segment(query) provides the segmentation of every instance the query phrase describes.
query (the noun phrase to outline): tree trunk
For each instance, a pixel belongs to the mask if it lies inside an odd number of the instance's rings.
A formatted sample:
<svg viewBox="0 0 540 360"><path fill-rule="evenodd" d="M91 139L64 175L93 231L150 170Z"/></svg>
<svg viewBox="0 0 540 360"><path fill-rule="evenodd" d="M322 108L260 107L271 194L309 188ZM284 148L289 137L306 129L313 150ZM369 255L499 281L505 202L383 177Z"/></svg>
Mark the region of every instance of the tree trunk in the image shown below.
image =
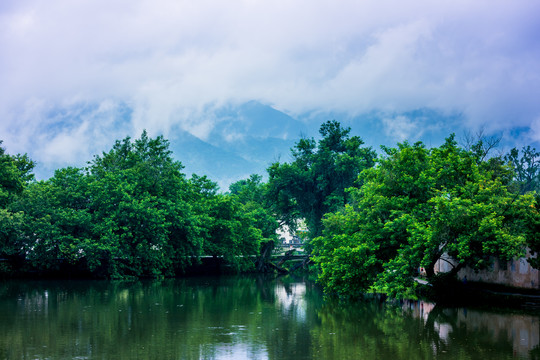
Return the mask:
<svg viewBox="0 0 540 360"><path fill-rule="evenodd" d="M285 262L291 258L295 250L293 249L288 251L287 251L280 261L276 264L279 267L285 263Z"/></svg>
<svg viewBox="0 0 540 360"><path fill-rule="evenodd" d="M269 241L265 243L264 243L261 250L261 253L256 262L256 267L258 272L267 272L268 270L268 265L270 256L272 251L274 247L274 243L273 241Z"/></svg>
<svg viewBox="0 0 540 360"><path fill-rule="evenodd" d="M288 271L291 272L292 272L302 267L303 268L305 268L310 262L311 264L311 260L310 256L307 256L303 261L296 264Z"/></svg>
<svg viewBox="0 0 540 360"><path fill-rule="evenodd" d="M268 262L267 265L271 268L275 269L278 273L283 274L287 274L289 271L287 269L281 268L281 267L270 262Z"/></svg>
<svg viewBox="0 0 540 360"><path fill-rule="evenodd" d="M440 257L438 257L431 261L431 262L429 266L425 269L426 273L426 277L429 279L433 278L434 275L435 277L435 270L434 268L436 264L440 259ZM452 269L446 273L450 276L456 276L459 271L460 270L466 266L462 263L458 263L458 264L454 266L453 263L449 263L453 266Z"/></svg>
<svg viewBox="0 0 540 360"><path fill-rule="evenodd" d="M426 277L429 279L433 278L434 274L435 276L435 272L434 268L436 263L438 259L437 257L437 260L431 262L428 267L425 268L426 273Z"/></svg>

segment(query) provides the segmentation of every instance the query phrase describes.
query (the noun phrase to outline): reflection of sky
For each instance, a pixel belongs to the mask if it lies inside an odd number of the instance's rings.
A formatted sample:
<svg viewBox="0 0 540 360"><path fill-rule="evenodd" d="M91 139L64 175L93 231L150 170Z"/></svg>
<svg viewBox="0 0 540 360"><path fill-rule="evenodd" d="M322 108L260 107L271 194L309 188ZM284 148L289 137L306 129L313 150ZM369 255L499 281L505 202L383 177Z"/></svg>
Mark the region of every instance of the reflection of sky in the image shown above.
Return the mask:
<svg viewBox="0 0 540 360"><path fill-rule="evenodd" d="M407 311L411 311L413 317L418 318L422 318L425 325L428 320L429 315L435 307L434 303L427 302L420 300L412 301L414 300L404 300L402 308ZM450 334L453 330L452 325L447 323L442 323L436 321L435 320L433 324L435 332L439 335L439 339L443 341L444 343L448 343Z"/></svg>
<svg viewBox="0 0 540 360"><path fill-rule="evenodd" d="M267 349L258 347L254 349L250 348L249 344L240 343L238 344L211 344L212 351L215 351L215 357L211 357L218 359L223 360L232 359L230 360L249 359L267 359L269 358ZM204 344L201 348L201 358L206 358L207 352L204 348L203 350Z"/></svg>
<svg viewBox="0 0 540 360"><path fill-rule="evenodd" d="M320 311L310 284L297 283L285 284L279 280L260 289L266 294L256 299L251 297L257 292L225 291L230 286L244 286L251 291L255 288L248 282L232 282L217 290L220 295L216 297L212 287L172 286L178 282L164 282L151 287L143 284L99 287L87 292L63 282L48 288L27 286L0 291L0 358L32 358L21 354L33 354L35 358L138 358L181 358L220 359L353 358L360 353L378 355L364 358L382 358L405 359L414 357L409 352L426 351L424 359L437 358L444 353L463 356L446 356L450 358L478 358L489 353L493 359L516 357L531 358L530 352L539 346L540 324L538 314L494 313L480 310L459 308L435 308L434 304L421 301L403 301L401 310L385 311L386 306L353 304L353 311L336 308L341 305L331 303ZM401 344L408 344L405 353L393 353ZM12 351L11 355L1 352L6 349ZM394 316L395 311L406 319ZM386 336L385 341L380 340L383 332ZM192 299L192 293L198 294L196 299ZM248 295L238 299L239 293ZM157 348L161 356L155 354Z"/></svg>
<svg viewBox="0 0 540 360"><path fill-rule="evenodd" d="M483 331L488 328L493 340L505 338L512 343L515 352L525 356L540 343L540 325L537 318L530 316L515 314L495 314L482 311L468 310L465 308L445 309L444 312L447 318L457 318L457 326L460 331ZM425 325L431 312L435 308L435 304L419 300L414 301L410 300L404 300L402 307L404 311L410 312L413 317L422 319ZM439 317L433 323L433 328L438 335L440 340L448 344L454 331L452 324L440 321Z"/></svg>
<svg viewBox="0 0 540 360"><path fill-rule="evenodd" d="M431 303L420 300L404 300L402 308L405 310L409 310L412 311L412 315L417 318L421 318L426 322L428 318L430 312L434 309L435 305L434 303Z"/></svg>
<svg viewBox="0 0 540 360"><path fill-rule="evenodd" d="M19 305L25 311L23 312L26 316L35 315L41 312L47 318L49 306L49 295L48 290L44 290L42 294L37 292L33 294L24 296L20 296L17 300Z"/></svg>
<svg viewBox="0 0 540 360"><path fill-rule="evenodd" d="M493 339L507 338L513 345L514 351L522 356L528 356L530 350L540 347L540 324L538 316L533 316L522 314L500 314L464 309L462 308L457 310L457 323L460 328L466 328L478 331L485 331L487 328Z"/></svg>
<svg viewBox="0 0 540 360"><path fill-rule="evenodd" d="M276 285L276 295L279 304L284 315L293 316L300 321L305 321L306 317L307 306L305 297L306 291L306 285L303 283L295 283L286 285L280 284Z"/></svg>

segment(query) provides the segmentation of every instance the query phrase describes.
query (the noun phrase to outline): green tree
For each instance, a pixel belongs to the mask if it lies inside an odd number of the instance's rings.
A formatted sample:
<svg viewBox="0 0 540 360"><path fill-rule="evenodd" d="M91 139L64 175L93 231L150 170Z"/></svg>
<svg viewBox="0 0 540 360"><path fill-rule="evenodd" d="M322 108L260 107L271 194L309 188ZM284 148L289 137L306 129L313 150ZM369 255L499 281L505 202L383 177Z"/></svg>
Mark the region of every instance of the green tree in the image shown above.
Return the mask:
<svg viewBox="0 0 540 360"><path fill-rule="evenodd" d="M13 269L13 262L23 259L23 254L22 250L23 244L21 243L22 227L24 223L23 214L22 212L13 212L7 209L0 208L0 274L5 273L10 273Z"/></svg>
<svg viewBox="0 0 540 360"><path fill-rule="evenodd" d="M20 194L24 188L34 177L32 173L35 163L25 154L9 155L1 145L4 141L0 140L0 207L5 208L9 203L13 201L13 197Z"/></svg>
<svg viewBox="0 0 540 360"><path fill-rule="evenodd" d="M24 213L23 235L18 239L21 243L20 248L26 258L36 269L58 269L61 259L73 263L84 257L85 244L92 240L91 216L88 207L89 200L86 191L86 179L81 169L72 168L57 170L51 179L30 184L19 199L13 206L17 210Z"/></svg>
<svg viewBox="0 0 540 360"><path fill-rule="evenodd" d="M524 209L520 215L520 217L524 219L524 223L527 224L527 229L528 231L526 235L527 245L532 256L528 258L528 262L536 269L540 269L540 194L536 193L534 195L534 203L529 207L531 208Z"/></svg>
<svg viewBox="0 0 540 360"><path fill-rule="evenodd" d="M315 259L321 269L321 281L328 291L344 295L355 295L371 288L385 291L394 296L405 296L415 289L413 278L419 267L425 267L429 281L435 280L434 267L436 262L448 256L452 259L453 269L449 275L454 275L463 267L483 268L488 265L493 257L508 259L522 254L526 244L534 232L534 219L538 219L534 195L515 196L496 174L504 173L504 169L489 172L479 163L474 153L459 148L452 135L441 147L427 150L421 142L412 145L408 143L398 144L398 148L383 148L386 154L379 162L378 166L364 171L361 177L364 184L361 189L350 189L355 203L343 211L326 217L324 235L314 241Z"/></svg>
<svg viewBox="0 0 540 360"><path fill-rule="evenodd" d="M182 269L191 262L191 257L200 255L202 248L197 223L188 200L189 194L189 186L183 173L181 163L172 159L168 141L161 136L154 139L149 138L145 130L139 139L132 141L129 137L115 143L111 151L100 156L96 156L89 166L90 183L89 188L93 197L91 207L95 231L99 238L95 245L95 251L101 253L109 267L109 273L113 275L154 276L169 275L176 269Z"/></svg>
<svg viewBox="0 0 540 360"><path fill-rule="evenodd" d="M238 200L244 204L252 202L263 204L265 200L265 185L262 181L262 176L257 174L252 174L249 178L236 181L229 186L229 190L230 194L235 195L238 199Z"/></svg>
<svg viewBox="0 0 540 360"><path fill-rule="evenodd" d="M33 179L32 171L35 163L29 159L27 155L9 155L1 145L3 140L0 140L0 259L5 259L13 261L22 257L23 253L22 234L22 228L24 224L23 213L15 210L12 203L17 200L25 188ZM5 271L11 267L10 263L3 263L0 267L0 272Z"/></svg>
<svg viewBox="0 0 540 360"><path fill-rule="evenodd" d="M540 192L540 152L537 152L535 148L528 146L522 148L521 153L518 149L514 148L505 156L505 160L510 163L514 171L514 178L519 188L519 192L523 194L532 191Z"/></svg>
<svg viewBox="0 0 540 360"><path fill-rule="evenodd" d="M57 170L51 179L31 184L14 206L18 211L24 211L24 222L21 251L37 270L58 269L59 265L66 262L86 267L89 271L99 276L114 277L167 276L183 269L202 252L201 230L189 201L190 186L181 171L182 165L172 159L167 142L162 136L151 140L144 131L140 138L132 141L129 137L117 142L110 151L94 158L86 169L69 168Z"/></svg>
<svg viewBox="0 0 540 360"><path fill-rule="evenodd" d="M313 139L300 139L292 150L293 161L289 163L273 163L268 170L269 179L267 196L273 207L273 211L278 217L281 224L286 224L294 230L298 219L305 219L312 236L321 235L322 225L321 221L325 213L336 211L344 207L351 200L344 189L354 186L359 173L363 170L374 165L375 153L371 148L362 147L363 141L357 136L350 136L350 128L343 128L340 123L334 120L321 124L320 131L321 139L317 142Z"/></svg>
<svg viewBox="0 0 540 360"><path fill-rule="evenodd" d="M223 258L227 264L240 271L251 270L254 264L252 257L258 254L261 243L267 240L265 236L269 232L273 232L270 236L275 237L275 226L270 231L266 212L259 212L262 206L253 201L253 193L248 194L245 189L240 191L243 195L235 194L219 194L217 184L204 177L193 175L189 182L192 186L191 201L195 207L202 231L203 247L203 254ZM257 188L260 186L260 178L255 177L249 178L255 182L251 183L247 187ZM242 181L231 187L239 188Z"/></svg>
<svg viewBox="0 0 540 360"><path fill-rule="evenodd" d="M25 176L24 157L11 157L4 159L2 171L13 175L12 179L5 176L2 189L6 199L17 195L16 201L9 203L12 210L0 209L0 256L16 255L26 259L32 269L40 271L57 271L67 263L99 276L118 278L147 276L158 277L180 273L203 254L223 257L239 270L248 269L253 263L249 256L258 254L260 244L267 237L275 237L275 221L258 201L262 199L262 185L259 178L252 177L249 185L255 192L242 191L245 195L217 194L218 185L204 177L194 175L188 181L181 171L183 167L180 162L173 160L168 141L161 136L151 139L144 131L140 138L132 141L129 137L115 143L111 150L95 157L86 169L68 168L57 170L50 180L32 183L24 189L23 184L30 179Z"/></svg>
<svg viewBox="0 0 540 360"><path fill-rule="evenodd" d="M236 198L242 205L242 210L246 215L254 220L254 226L260 230L265 241L271 241L275 242L277 239L277 231L279 224L275 216L272 212L272 208L266 198L267 184L263 183L260 175L253 174L247 179L243 179L231 184L229 188L230 195Z"/></svg>

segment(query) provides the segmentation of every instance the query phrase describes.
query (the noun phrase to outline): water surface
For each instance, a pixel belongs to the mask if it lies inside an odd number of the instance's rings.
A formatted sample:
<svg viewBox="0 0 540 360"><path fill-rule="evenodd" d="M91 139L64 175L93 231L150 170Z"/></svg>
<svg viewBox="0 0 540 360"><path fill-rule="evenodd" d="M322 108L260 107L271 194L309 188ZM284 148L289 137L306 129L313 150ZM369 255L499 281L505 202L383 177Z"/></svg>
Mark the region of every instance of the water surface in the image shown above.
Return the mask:
<svg viewBox="0 0 540 360"><path fill-rule="evenodd" d="M376 300L341 306L324 300L320 291L313 283L293 278L271 278L243 276L136 282L81 281L77 282L0 282L0 359L393 359L492 359L539 358L539 314L486 311L461 308L443 308L422 302L406 302L394 306Z"/></svg>

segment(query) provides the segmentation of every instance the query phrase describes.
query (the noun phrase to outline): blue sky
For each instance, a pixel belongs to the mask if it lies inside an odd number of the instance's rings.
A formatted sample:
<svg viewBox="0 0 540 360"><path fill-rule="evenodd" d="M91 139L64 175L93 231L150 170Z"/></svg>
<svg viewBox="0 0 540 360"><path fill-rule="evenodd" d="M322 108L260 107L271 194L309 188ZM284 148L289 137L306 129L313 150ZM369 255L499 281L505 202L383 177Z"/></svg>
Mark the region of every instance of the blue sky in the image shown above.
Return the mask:
<svg viewBox="0 0 540 360"><path fill-rule="evenodd" d="M460 119L450 127L457 132L484 128L487 134L503 134L511 144L540 146L540 2L535 0L411 1L227 0L163 0L79 0L3 0L0 4L0 136L9 153L26 152L39 163L52 166L81 165L95 153L108 148L113 141L129 135L136 136L145 128L153 135L168 134L174 129L181 128L205 140L219 121L216 114L222 106L256 100L269 105L294 117L317 112L346 114L351 117L377 113L384 133L397 141L417 137L423 128L440 126L407 115L419 109L432 109L444 116Z"/></svg>

